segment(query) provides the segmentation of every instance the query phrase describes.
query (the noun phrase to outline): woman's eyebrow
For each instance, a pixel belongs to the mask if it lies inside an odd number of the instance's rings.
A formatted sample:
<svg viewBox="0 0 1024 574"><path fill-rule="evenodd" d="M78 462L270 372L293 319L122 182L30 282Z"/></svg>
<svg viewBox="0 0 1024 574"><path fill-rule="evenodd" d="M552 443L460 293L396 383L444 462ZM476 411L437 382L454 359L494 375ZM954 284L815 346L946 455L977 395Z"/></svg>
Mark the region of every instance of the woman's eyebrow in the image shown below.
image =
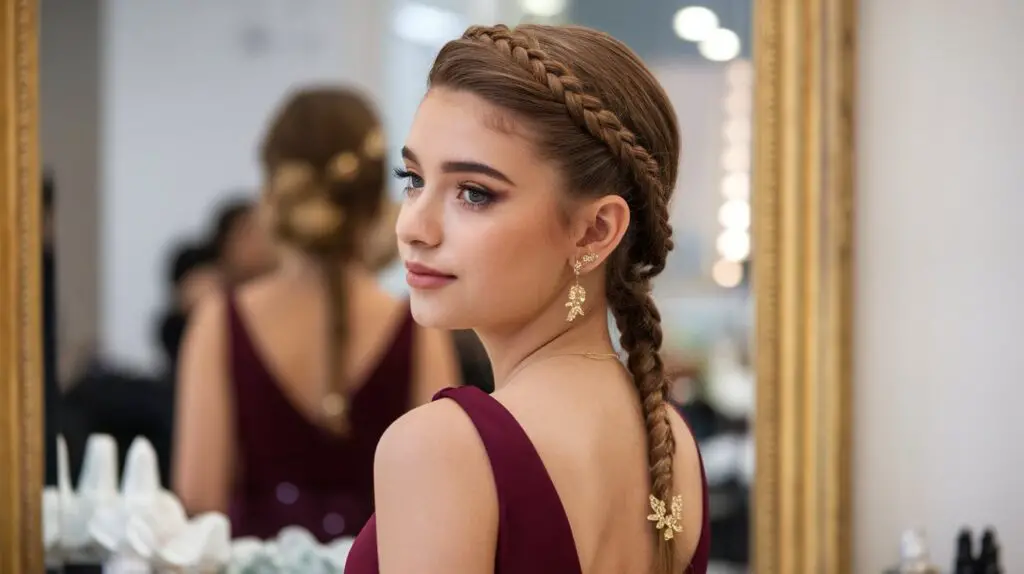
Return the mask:
<svg viewBox="0 0 1024 574"><path fill-rule="evenodd" d="M506 175L492 166L477 161L460 160L456 161L447 161L442 164L442 170L447 173L474 173L488 176L514 186L514 182ZM420 163L416 154L407 146L403 146L401 153L403 158L414 163Z"/></svg>

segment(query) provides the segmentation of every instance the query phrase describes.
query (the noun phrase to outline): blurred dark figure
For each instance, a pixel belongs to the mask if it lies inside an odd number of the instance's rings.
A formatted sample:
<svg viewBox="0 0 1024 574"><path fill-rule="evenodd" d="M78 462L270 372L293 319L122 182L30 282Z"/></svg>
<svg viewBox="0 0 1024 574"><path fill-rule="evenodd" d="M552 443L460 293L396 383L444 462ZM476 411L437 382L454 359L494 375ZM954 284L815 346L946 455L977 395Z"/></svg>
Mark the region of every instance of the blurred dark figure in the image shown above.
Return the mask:
<svg viewBox="0 0 1024 574"><path fill-rule="evenodd" d="M45 484L49 486L56 485L57 473L56 439L59 432L61 392L57 372L58 365L57 354L57 319L56 274L54 248L54 206L55 182L52 173L47 172L43 174L42 189L42 270L41 277L43 294L42 299L43 373L44 378L45 472Z"/></svg>
<svg viewBox="0 0 1024 574"><path fill-rule="evenodd" d="M711 505L710 525L714 535L711 542L710 556L713 561L738 566L749 564L750 554L751 491L748 484L739 475L739 467L729 467L719 464L717 469L711 471L708 476ZM719 411L698 392L697 396L677 408L690 427L694 437L708 458L711 444L716 438L731 437L741 438L749 436L751 430L749 421L729 417ZM701 389L706 382L698 379L695 383Z"/></svg>
<svg viewBox="0 0 1024 574"><path fill-rule="evenodd" d="M67 439L79 446L91 434L107 434L114 438L118 446L119 462L118 468L123 469L127 450L136 437L142 436L149 440L157 454L162 485L166 486L169 482L174 395L173 386L162 378L136 372L96 359L75 379L64 398L64 417L73 416L79 425L78 433ZM69 450L78 450L69 444ZM64 422L65 434L69 433Z"/></svg>
<svg viewBox="0 0 1024 574"><path fill-rule="evenodd" d="M62 427L67 438L72 459L79 458L89 434L109 434L117 441L121 469L124 463L126 451L136 437L143 436L151 442L157 454L162 485L169 486L172 449L174 406L174 384L178 351L189 313L201 299L220 289L220 276L214 251L209 246L199 243L184 243L173 252L167 274L171 289L171 299L158 323L158 340L166 359L165 372L154 376L130 371L96 357L81 374L76 376L64 400L64 409L61 415ZM80 464L75 460L71 466L76 467ZM68 429L73 422L75 429Z"/></svg>
<svg viewBox="0 0 1024 574"><path fill-rule="evenodd" d="M176 374L177 358L189 315L201 299L218 290L221 281L216 252L210 245L191 242L180 244L172 254L168 276L171 292L171 300L158 325L158 338L165 357L167 372L166 378L172 385Z"/></svg>
<svg viewBox="0 0 1024 574"><path fill-rule="evenodd" d="M246 198L236 198L224 202L218 209L214 219L211 243L219 264L225 285L229 288L236 287L264 274L276 266L276 253L270 232L260 223L255 202Z"/></svg>

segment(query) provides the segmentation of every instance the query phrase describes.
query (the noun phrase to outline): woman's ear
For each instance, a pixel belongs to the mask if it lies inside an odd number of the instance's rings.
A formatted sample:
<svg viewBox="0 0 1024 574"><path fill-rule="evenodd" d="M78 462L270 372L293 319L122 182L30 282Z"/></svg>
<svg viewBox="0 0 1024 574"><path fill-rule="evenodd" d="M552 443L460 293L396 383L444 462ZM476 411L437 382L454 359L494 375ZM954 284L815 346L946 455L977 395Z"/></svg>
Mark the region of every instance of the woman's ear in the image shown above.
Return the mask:
<svg viewBox="0 0 1024 574"><path fill-rule="evenodd" d="M576 247L582 252L592 253L597 256L597 262L603 262L612 253L622 240L628 228L630 221L630 211L625 199L617 195L607 195L590 202L579 209L574 225L574 232L576 239Z"/></svg>

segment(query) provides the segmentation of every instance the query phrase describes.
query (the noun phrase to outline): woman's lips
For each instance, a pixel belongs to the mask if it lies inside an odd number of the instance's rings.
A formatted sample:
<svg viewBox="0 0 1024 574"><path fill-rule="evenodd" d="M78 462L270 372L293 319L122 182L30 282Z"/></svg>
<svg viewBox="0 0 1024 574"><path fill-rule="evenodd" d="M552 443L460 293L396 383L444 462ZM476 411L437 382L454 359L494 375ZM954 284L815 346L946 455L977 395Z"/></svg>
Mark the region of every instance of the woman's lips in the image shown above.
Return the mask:
<svg viewBox="0 0 1024 574"><path fill-rule="evenodd" d="M455 280L456 276L434 269L425 265L414 262L407 262L406 265L407 272L406 279L409 286L414 289L437 289L446 286Z"/></svg>

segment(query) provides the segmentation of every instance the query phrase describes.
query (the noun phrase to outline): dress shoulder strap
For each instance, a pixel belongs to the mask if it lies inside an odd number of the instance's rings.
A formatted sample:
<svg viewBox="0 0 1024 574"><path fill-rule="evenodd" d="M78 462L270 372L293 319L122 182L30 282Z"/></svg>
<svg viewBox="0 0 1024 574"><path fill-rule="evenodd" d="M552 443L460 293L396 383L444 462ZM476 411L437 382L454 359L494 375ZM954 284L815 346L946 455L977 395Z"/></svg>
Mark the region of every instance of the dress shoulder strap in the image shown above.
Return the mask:
<svg viewBox="0 0 1024 574"><path fill-rule="evenodd" d="M446 398L455 401L468 415L481 438L491 465L498 497L499 522L496 564L502 572L525 572L547 574L578 574L581 570L571 527L560 498L538 452L520 424L502 404L476 387L446 388L435 395L434 400Z"/></svg>

